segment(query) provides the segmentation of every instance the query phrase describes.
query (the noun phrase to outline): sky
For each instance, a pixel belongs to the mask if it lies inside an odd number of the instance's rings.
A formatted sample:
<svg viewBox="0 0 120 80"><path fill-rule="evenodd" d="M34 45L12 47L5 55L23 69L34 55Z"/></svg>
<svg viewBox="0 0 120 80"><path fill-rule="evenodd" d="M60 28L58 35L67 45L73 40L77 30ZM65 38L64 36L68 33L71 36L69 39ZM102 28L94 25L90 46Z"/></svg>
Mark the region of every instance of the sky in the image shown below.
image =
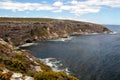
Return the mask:
<svg viewBox="0 0 120 80"><path fill-rule="evenodd" d="M103 24L115 24L120 25L120 0L0 0L0 17L21 17L44 18L48 18L65 19L69 19L73 20L84 21L96 23Z"/></svg>

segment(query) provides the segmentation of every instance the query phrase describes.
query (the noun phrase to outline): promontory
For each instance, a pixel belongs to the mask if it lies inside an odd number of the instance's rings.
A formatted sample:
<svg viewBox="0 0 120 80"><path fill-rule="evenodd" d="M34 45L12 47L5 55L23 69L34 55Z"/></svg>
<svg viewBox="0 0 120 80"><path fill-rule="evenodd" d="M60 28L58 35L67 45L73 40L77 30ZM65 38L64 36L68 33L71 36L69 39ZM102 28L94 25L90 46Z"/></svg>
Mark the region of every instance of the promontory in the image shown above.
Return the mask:
<svg viewBox="0 0 120 80"><path fill-rule="evenodd" d="M93 23L77 21L69 20L52 19L48 18L0 18L0 37L4 39L6 41L12 44L17 46L23 44L27 42L37 41L49 39L61 37L67 37L68 35L79 34L96 33L107 33L112 32L109 29L104 26L97 24L93 24Z"/></svg>

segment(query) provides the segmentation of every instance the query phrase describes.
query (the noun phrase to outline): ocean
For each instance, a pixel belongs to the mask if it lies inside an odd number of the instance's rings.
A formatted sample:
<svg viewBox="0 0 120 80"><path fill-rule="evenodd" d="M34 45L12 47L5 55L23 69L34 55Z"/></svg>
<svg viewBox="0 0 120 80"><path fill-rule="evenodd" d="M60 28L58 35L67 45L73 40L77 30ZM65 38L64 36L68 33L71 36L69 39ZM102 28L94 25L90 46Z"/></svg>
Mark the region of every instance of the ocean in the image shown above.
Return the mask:
<svg viewBox="0 0 120 80"><path fill-rule="evenodd" d="M38 42L38 44L27 47L24 49L30 50L31 54L32 54L38 58L44 59L45 58L55 58L60 61L63 65L63 67L67 67L70 72L70 74L75 76L81 80L120 80L120 25L106 25L107 27L113 31L113 33L111 34L88 34L84 35L70 36L70 39L66 40L61 39L53 40L49 40Z"/></svg>

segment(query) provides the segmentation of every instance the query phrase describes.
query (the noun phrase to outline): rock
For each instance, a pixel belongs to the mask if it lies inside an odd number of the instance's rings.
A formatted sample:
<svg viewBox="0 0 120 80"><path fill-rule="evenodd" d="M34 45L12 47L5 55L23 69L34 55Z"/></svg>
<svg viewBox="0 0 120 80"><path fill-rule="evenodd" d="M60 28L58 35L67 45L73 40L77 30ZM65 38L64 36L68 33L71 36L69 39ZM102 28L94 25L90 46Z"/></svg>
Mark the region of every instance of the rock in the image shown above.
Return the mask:
<svg viewBox="0 0 120 80"><path fill-rule="evenodd" d="M22 73L13 73L13 74L10 79L11 80L23 80L22 77Z"/></svg>
<svg viewBox="0 0 120 80"><path fill-rule="evenodd" d="M34 80L34 78L29 76L25 76L23 80Z"/></svg>
<svg viewBox="0 0 120 80"><path fill-rule="evenodd" d="M6 68L3 68L3 72L1 73L7 73L11 71Z"/></svg>
<svg viewBox="0 0 120 80"><path fill-rule="evenodd" d="M35 66L36 73L37 72L42 71L40 66Z"/></svg>

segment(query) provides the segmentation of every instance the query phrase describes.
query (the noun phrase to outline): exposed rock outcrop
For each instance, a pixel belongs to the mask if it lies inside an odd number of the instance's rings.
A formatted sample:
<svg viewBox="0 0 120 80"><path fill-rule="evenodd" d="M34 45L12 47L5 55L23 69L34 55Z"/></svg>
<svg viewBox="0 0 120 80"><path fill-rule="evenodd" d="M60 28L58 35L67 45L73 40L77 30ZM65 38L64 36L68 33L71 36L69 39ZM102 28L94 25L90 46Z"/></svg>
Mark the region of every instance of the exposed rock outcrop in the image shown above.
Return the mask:
<svg viewBox="0 0 120 80"><path fill-rule="evenodd" d="M62 37L66 37L67 35L76 34L94 33L96 33L110 32L110 30L105 27L101 25L85 22L76 21L68 20L59 20L55 19L39 18L34 19L36 18L0 18L0 37L4 39L6 41L10 43L10 44L19 45L23 44L27 42L31 42L35 40L42 40L55 38Z"/></svg>

